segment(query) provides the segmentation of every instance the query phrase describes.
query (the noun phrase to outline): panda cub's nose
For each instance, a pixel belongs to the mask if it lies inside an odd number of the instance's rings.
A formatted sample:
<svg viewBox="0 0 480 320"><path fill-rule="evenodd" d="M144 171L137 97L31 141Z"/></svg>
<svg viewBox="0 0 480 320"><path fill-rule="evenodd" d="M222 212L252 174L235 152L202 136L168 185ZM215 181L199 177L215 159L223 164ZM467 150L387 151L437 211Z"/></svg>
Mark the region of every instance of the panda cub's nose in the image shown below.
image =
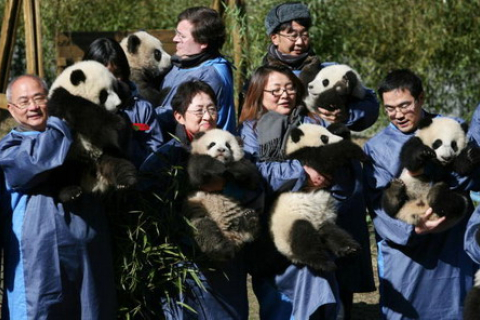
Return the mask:
<svg viewBox="0 0 480 320"><path fill-rule="evenodd" d="M224 148L218 148L217 151L221 153L223 153L227 150Z"/></svg>

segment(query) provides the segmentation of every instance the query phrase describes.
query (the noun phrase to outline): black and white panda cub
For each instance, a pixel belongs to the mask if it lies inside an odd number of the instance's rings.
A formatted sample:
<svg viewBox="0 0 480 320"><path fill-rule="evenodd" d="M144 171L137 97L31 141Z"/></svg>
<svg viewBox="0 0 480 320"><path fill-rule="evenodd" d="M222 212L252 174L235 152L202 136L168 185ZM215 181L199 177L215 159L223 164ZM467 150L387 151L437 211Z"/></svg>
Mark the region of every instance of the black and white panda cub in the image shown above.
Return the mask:
<svg viewBox="0 0 480 320"><path fill-rule="evenodd" d="M213 129L206 132L201 132L196 135L191 145L191 153L187 168L191 185L196 191L188 197L184 210L186 216L196 229L194 237L201 251L214 261L223 261L231 259L246 243L253 241L259 230L259 219L258 214L255 210L243 207L237 200L215 192L208 192L199 190L203 186L221 178L238 186L252 190L257 189L260 179L256 166L244 158L244 152L236 137L227 131L219 129Z"/></svg>
<svg viewBox="0 0 480 320"><path fill-rule="evenodd" d="M131 69L131 79L137 86L140 95L151 103L154 107L160 105L163 99L163 95L159 89L163 78L171 67L171 57L168 53L164 51L161 41L145 31L138 31L122 39L120 44L126 55Z"/></svg>
<svg viewBox="0 0 480 320"><path fill-rule="evenodd" d="M330 192L321 189L316 191L308 192L307 191L282 193L272 206L270 221L270 231L277 250L294 263L304 264L318 270L330 271L336 268L331 256L341 257L358 253L360 246L346 231L335 224L337 216L335 201ZM303 165L307 165L315 169L318 173L333 175L336 170L350 164L351 160L365 160L366 157L361 148L349 140L349 131L344 125L334 124L326 128L322 126L313 124L303 124L291 131L287 139L285 153L288 158L300 160Z"/></svg>
<svg viewBox="0 0 480 320"><path fill-rule="evenodd" d="M66 121L71 129L74 136L74 140L66 160L61 169L61 189L59 195L60 201L65 202L77 198L83 191L103 193L111 187L118 189L133 186L137 181L136 169L132 163L123 158L119 138L119 132L128 130L128 126L121 117L116 114L117 107L121 102L115 91L116 80L106 67L96 61L83 61L66 68L56 79L52 85L49 94L48 106L49 115L58 117Z"/></svg>
<svg viewBox="0 0 480 320"><path fill-rule="evenodd" d="M422 173L412 175L408 172L417 173L423 169L427 162L432 161L444 167L449 167L453 170L463 175L468 174L480 162L480 153L478 149L467 146L466 125L459 123L453 119L444 117L430 118L426 117L419 122L418 129L414 137L407 141L401 150L400 157L401 164L404 169L398 179L393 179L384 191L382 199L382 206L387 214L416 226L420 216L424 215L430 206L433 210L432 221L444 216L447 218L442 231L454 225L465 215L468 208L468 197L464 194L451 190L445 182L438 182L433 184L429 177Z"/></svg>
<svg viewBox="0 0 480 320"><path fill-rule="evenodd" d="M366 92L360 76L354 69L347 65L340 65L334 64L322 68L318 66L313 66L306 70L302 71L300 78L305 85L308 93L304 99L306 105L310 112L314 113L318 113L318 108L322 108L331 111L338 109L346 111L349 101L353 98L363 99Z"/></svg>

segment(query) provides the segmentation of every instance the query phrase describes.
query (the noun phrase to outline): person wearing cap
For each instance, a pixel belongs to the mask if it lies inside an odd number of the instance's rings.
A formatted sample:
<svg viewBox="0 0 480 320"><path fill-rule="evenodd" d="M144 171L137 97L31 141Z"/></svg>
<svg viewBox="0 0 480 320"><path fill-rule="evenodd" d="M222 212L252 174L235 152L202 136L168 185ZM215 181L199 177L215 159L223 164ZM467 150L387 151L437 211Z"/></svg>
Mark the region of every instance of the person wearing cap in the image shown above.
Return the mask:
<svg viewBox="0 0 480 320"><path fill-rule="evenodd" d="M263 65L280 64L286 65L292 69L297 76L306 68L312 65L319 64L323 67L336 63L332 62L322 62L320 57L316 56L313 50L309 33L309 29L312 23L310 13L308 7L304 4L300 2L287 2L273 7L266 16L265 21L266 32L271 41L263 60ZM379 111L379 103L373 90L367 89L367 93L363 99L354 99L348 106L348 114L342 114L340 110L331 111L321 108L319 110L319 121L328 125L333 122L344 122L352 131L362 131L374 124L378 117Z"/></svg>
<svg viewBox="0 0 480 320"><path fill-rule="evenodd" d="M362 245L362 252L357 257L335 261L338 266L336 275L340 290L341 310L340 315L345 319L350 319L350 312L353 302L353 293L370 292L375 290L371 260L369 234L366 219L366 206L363 196L362 170L359 165L354 172L354 192L349 198L341 202L338 209L338 224L349 232ZM288 66L298 77L304 69L314 64L320 64L320 68L333 64L332 62L323 62L313 51L309 33L309 29L312 24L311 15L306 4L299 2L287 2L275 6L270 10L265 19L266 32L271 41L263 61L264 66L278 64ZM354 99L348 105L348 114L342 114L340 110L330 111L319 107L319 114L311 116L314 122L327 127L330 123L343 122L351 131L362 131L373 125L378 117L379 109L379 104L374 91L366 88L366 96L362 99Z"/></svg>

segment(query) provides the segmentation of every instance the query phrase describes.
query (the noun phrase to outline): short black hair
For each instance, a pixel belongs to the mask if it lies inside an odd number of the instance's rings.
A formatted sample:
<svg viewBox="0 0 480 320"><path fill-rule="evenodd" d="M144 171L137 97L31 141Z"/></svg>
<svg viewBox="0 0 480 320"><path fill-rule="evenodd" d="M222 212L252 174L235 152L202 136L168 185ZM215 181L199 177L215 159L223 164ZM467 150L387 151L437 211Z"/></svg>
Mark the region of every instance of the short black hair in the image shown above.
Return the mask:
<svg viewBox="0 0 480 320"><path fill-rule="evenodd" d="M210 96L210 97L218 109L216 96L213 90L210 85L203 81L199 80L191 80L183 83L179 85L177 91L172 99L171 105L174 112L177 112L182 115L185 115L188 107L192 101L195 96L200 93L204 93Z"/></svg>
<svg viewBox="0 0 480 320"><path fill-rule="evenodd" d="M196 42L208 45L206 51L214 53L218 53L224 45L226 38L226 27L219 13L212 9L207 7L193 7L185 10L179 14L177 23L184 20L188 20L193 26L192 35Z"/></svg>
<svg viewBox="0 0 480 320"><path fill-rule="evenodd" d="M116 70L114 75L116 78L120 78L125 81L129 80L130 76L130 67L125 53L118 42L113 39L109 38L98 38L91 43L88 50L84 56L83 60L93 60L101 63L105 66L110 65L116 66Z"/></svg>
<svg viewBox="0 0 480 320"><path fill-rule="evenodd" d="M415 73L408 69L397 69L388 73L387 75L380 83L377 90L380 97L383 98L383 93L389 92L395 90L408 90L414 99L418 99L423 92L423 87L421 79Z"/></svg>

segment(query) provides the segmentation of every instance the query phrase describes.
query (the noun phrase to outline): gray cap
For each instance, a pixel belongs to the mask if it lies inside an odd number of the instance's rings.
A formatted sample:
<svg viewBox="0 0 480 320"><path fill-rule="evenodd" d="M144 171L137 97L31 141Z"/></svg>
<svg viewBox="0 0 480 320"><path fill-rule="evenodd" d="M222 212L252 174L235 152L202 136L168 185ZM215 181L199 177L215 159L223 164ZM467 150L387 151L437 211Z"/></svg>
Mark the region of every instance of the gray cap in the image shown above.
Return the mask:
<svg viewBox="0 0 480 320"><path fill-rule="evenodd" d="M282 24L293 20L302 19L311 19L310 14L308 8L305 4L298 2L287 2L273 7L267 15L265 19L265 24L267 35L271 35L276 28Z"/></svg>

